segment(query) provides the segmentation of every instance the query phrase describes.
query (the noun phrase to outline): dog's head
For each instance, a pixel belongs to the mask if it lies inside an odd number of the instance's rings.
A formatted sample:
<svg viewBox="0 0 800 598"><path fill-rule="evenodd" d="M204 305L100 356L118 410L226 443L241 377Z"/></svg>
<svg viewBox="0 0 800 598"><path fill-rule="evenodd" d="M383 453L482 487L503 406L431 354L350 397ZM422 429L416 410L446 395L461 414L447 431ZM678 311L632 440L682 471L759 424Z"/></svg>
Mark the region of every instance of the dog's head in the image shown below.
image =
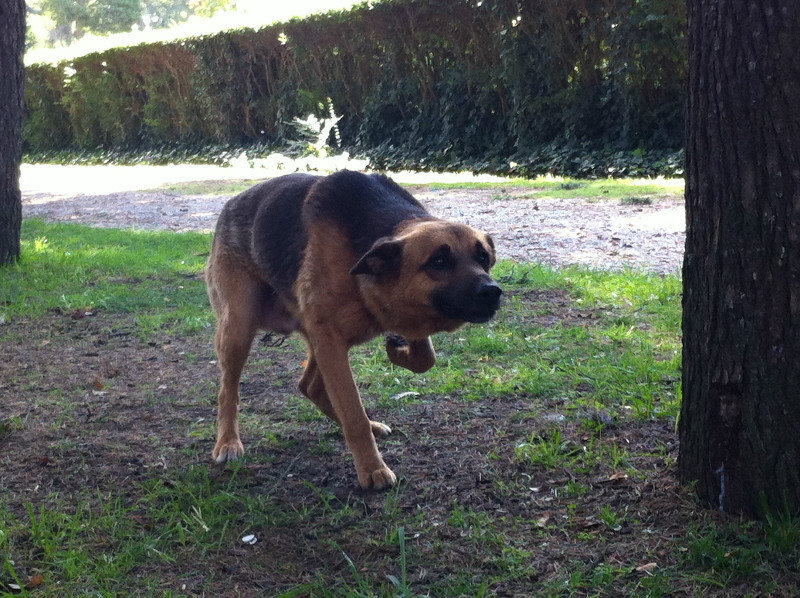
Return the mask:
<svg viewBox="0 0 800 598"><path fill-rule="evenodd" d="M454 329L466 322L486 322L494 316L500 304L501 288L488 274L496 261L494 245L489 235L466 225L431 219L410 221L401 226L392 237L380 238L353 266L350 273L360 277L359 284L365 302L384 327L410 337L423 337L435 332Z"/></svg>

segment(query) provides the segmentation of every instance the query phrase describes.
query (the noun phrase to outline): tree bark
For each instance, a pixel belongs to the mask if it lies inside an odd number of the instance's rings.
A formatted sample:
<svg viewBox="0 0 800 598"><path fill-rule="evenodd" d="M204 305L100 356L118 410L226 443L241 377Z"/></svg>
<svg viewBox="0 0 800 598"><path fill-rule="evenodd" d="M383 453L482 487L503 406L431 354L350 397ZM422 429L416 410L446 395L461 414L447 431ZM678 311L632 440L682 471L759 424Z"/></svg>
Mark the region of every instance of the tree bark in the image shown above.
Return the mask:
<svg viewBox="0 0 800 598"><path fill-rule="evenodd" d="M0 265L18 260L20 253L21 199L19 184L19 166L21 157L22 141L24 71L23 58L25 39L25 19L26 9L24 0L0 0Z"/></svg>
<svg viewBox="0 0 800 598"><path fill-rule="evenodd" d="M800 59L800 3L796 0L689 0L689 90L687 132L687 235L684 265L683 371L678 470L683 482L694 482L701 501L717 509L758 517L787 509L800 510Z"/></svg>

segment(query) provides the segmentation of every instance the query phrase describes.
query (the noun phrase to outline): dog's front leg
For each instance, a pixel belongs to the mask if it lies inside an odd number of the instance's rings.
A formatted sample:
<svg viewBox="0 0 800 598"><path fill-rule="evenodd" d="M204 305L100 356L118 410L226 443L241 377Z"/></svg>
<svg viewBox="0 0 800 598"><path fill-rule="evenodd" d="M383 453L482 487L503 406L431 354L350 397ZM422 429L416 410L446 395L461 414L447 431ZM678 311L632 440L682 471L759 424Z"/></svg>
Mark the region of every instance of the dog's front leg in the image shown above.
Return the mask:
<svg viewBox="0 0 800 598"><path fill-rule="evenodd" d="M392 363L416 373L422 373L427 371L434 365L436 360L435 351L430 337L416 341L408 341L402 336L395 334L388 334L386 337L385 346L388 357Z"/></svg>
<svg viewBox="0 0 800 598"><path fill-rule="evenodd" d="M310 346L337 420L341 423L346 443L352 453L360 485L365 489L370 488L378 490L394 486L397 477L386 465L379 452L373 434L372 425L363 406L349 364L347 343L331 331L319 330L308 336Z"/></svg>

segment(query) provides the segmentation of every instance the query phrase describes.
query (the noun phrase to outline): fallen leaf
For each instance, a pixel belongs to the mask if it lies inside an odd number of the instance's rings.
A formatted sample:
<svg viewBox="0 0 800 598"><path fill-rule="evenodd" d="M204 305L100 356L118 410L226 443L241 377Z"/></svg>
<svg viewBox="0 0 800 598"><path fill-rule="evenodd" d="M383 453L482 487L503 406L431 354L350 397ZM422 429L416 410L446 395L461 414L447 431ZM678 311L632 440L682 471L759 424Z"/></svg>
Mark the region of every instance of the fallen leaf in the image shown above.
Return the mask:
<svg viewBox="0 0 800 598"><path fill-rule="evenodd" d="M609 477L608 480L609 481L623 480L628 478L628 474L624 472L616 472Z"/></svg>
<svg viewBox="0 0 800 598"><path fill-rule="evenodd" d="M27 589L31 589L40 586L44 581L44 576L41 574L37 574L30 578L25 587Z"/></svg>
<svg viewBox="0 0 800 598"><path fill-rule="evenodd" d="M642 565L638 567L636 567L636 571L641 572L649 573L654 569L657 567L657 563L653 562Z"/></svg>
<svg viewBox="0 0 800 598"><path fill-rule="evenodd" d="M405 391L407 392L402 392L394 395L389 398L392 400L399 400L407 397L418 396L419 396L420 393L413 391Z"/></svg>
<svg viewBox="0 0 800 598"><path fill-rule="evenodd" d="M544 512L542 516L536 519L535 524L538 527L545 527L546 525L549 521L552 515L548 512Z"/></svg>

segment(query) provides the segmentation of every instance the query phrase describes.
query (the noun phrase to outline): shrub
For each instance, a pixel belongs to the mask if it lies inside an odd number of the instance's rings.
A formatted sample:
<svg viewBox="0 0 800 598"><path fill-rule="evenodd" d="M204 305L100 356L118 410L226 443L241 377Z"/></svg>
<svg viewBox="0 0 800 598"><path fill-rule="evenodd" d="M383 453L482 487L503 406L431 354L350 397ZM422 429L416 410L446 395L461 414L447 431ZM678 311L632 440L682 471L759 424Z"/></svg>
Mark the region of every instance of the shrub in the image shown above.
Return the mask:
<svg viewBox="0 0 800 598"><path fill-rule="evenodd" d="M293 119L311 113L324 116L330 103L342 118L339 127L343 148L372 156L379 165L435 169L456 168L518 173L623 174L673 173L681 167L685 65L685 5L679 0L388 0L378 3L253 30L239 30L180 41L111 49L55 65L36 65L28 69L26 142L29 150L155 147L165 145L280 145L291 139Z"/></svg>

